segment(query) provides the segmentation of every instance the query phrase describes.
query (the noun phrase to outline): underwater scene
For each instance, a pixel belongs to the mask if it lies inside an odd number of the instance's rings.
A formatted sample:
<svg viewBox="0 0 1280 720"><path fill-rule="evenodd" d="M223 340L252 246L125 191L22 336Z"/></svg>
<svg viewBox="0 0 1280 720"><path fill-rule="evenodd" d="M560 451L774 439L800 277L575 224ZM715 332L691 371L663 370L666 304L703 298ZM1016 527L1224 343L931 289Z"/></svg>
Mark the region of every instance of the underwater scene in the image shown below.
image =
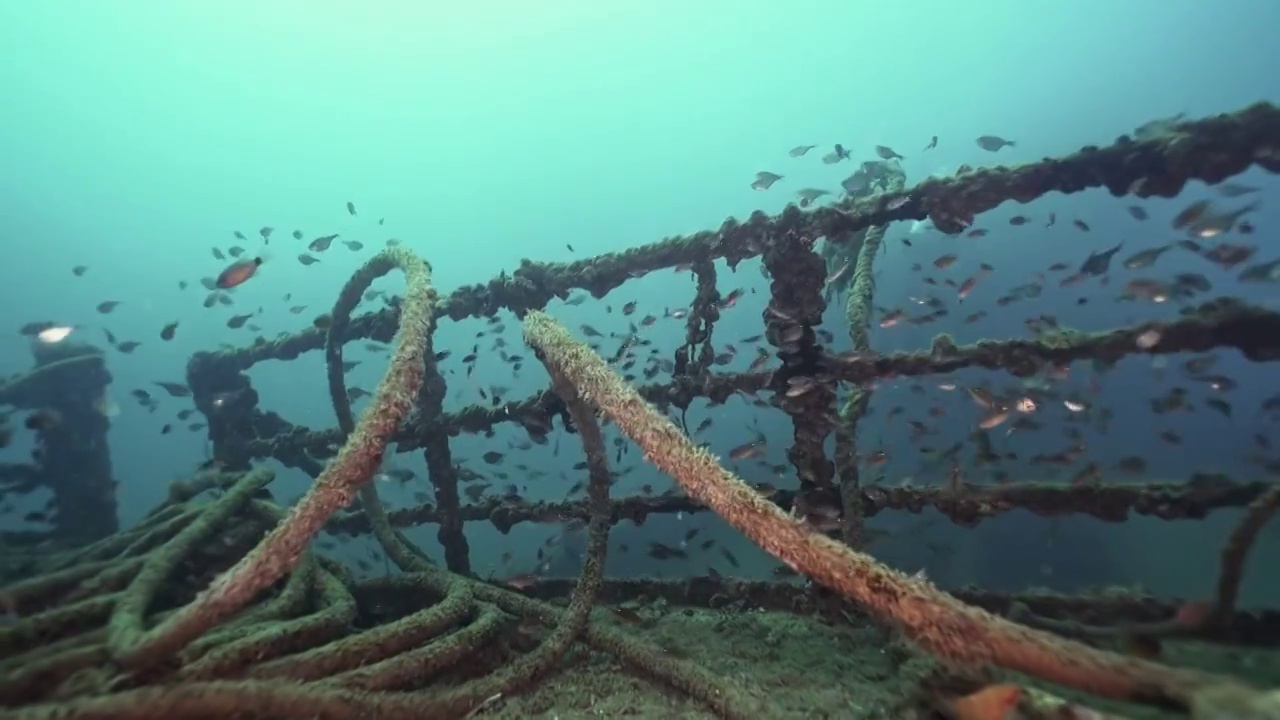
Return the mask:
<svg viewBox="0 0 1280 720"><path fill-rule="evenodd" d="M0 238L0 704L0 720L801 719L872 720L1280 720L1280 161L1280 81L1273 57L1280 5L1259 0L1084 3L618 2L330 3L126 1L6 4L1 9Z"/></svg>

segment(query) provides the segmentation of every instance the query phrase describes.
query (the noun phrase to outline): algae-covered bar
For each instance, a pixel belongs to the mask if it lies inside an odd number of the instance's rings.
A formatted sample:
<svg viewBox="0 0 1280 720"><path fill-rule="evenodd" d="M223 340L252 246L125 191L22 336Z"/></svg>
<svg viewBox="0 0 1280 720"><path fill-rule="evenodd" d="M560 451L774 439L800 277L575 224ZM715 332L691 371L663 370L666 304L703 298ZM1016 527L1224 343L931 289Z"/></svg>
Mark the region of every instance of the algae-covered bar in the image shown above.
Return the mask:
<svg viewBox="0 0 1280 720"><path fill-rule="evenodd" d="M1004 203L1104 187L1114 196L1174 197L1192 180L1216 184L1254 167L1280 173L1280 107L1261 103L1229 114L1181 122L1165 133L1014 167L990 167L908 186L903 175L887 177L880 192L854 193L838 204L728 220L717 228L570 263L525 262L513 272L439 296L428 258L396 245L373 256L345 283L323 325L240 348L202 352L189 359L186 381L220 464L172 486L169 499L134 527L118 529L114 509L69 497L65 503L99 509L88 517L64 516L48 536L5 536L14 577L0 591L0 606L13 620L0 627L0 717L5 720L308 717L340 719L472 717L547 681L587 649L723 718L779 718L770 693L747 674L721 674L641 632L650 621L623 605L657 602L705 610L716 626L733 624L729 610L785 612L876 643L919 673L921 718L928 688L975 692L998 671L1057 685L1083 706L1100 699L1159 707L1199 718L1280 717L1277 690L1115 649L1126 640L1189 639L1228 649L1280 642L1280 607L1248 612L1236 606L1246 557L1280 504L1275 478L1210 475L1122 483L1103 473L1070 484L1029 477L995 485L961 478L930 486L873 482L859 471L858 431L878 382L984 368L1024 378L1081 359L1113 364L1124 357L1233 349L1254 363L1280 360L1280 313L1226 296L1186 305L1177 319L1088 333L1070 331L961 344L942 333L920 352L877 352L868 339L876 293L873 270L891 223L928 219L942 232L959 234L974 216ZM1079 514L1118 524L1142 516L1171 522L1202 518L1222 508L1244 508L1238 527L1222 540L1221 570L1212 598L1196 607L1139 593L945 592L927 579L893 570L870 553L868 517L930 510L963 528L1021 509L1045 519ZM668 379L633 383L546 310L549 301L583 290L600 301L645 273L679 266L692 272L685 336ZM713 512L781 563L788 576L769 583L722 576L613 580L604 575L610 531L624 521ZM463 504L451 442L504 423L542 438L558 424L583 446L586 499L543 502L494 495ZM438 365L433 337L440 323L501 312L520 317L527 354L546 367L552 383L538 394L444 412L448 382ZM743 482L675 420L696 400L720 405L739 395L764 398L790 419L787 464L797 487L779 490ZM582 573L576 582L551 576L498 584L475 575L465 529L476 522L510 533L519 525L579 523L588 529ZM759 327L774 369L720 372L711 345L724 303L715 267L759 256L771 282ZM0 483L12 491L99 492L111 482L103 418L64 401L67 423L43 437L54 457L97 450L76 465L100 468L86 483L67 483L68 464L0 465ZM322 351L337 427L302 427L261 406L247 370L263 360L289 360ZM95 397L110 378L100 353L39 359L32 372L0 382L0 400L21 407L47 407L65 372ZM679 487L679 492L614 497L603 424L610 423ZM435 500L388 512L372 479L392 445L401 453L423 453ZM383 378L359 418L353 414L343 369L344 345L364 338L394 343ZM368 536L396 569L381 577L361 579L315 550L320 532ZM838 351L819 333L835 265L850 268L841 280L850 351ZM271 500L268 459L309 474L314 482L292 508ZM408 289L381 311L351 315L374 279L402 273ZM1039 690L1020 701L1020 718L1067 717L1064 700ZM402 530L435 525L447 566L435 566Z"/></svg>

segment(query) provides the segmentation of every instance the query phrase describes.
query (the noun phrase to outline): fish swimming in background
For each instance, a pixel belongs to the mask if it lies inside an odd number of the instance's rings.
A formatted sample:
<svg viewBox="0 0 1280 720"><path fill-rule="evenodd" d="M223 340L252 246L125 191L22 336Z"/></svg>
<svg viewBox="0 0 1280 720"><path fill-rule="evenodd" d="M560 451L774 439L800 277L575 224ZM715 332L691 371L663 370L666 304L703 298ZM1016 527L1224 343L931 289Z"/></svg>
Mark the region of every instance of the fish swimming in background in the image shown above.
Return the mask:
<svg viewBox="0 0 1280 720"><path fill-rule="evenodd" d="M1134 135L1137 140L1148 140L1160 137L1174 132L1177 126L1185 117L1185 113L1178 113L1170 117L1151 121L1143 124L1135 129Z"/></svg>
<svg viewBox="0 0 1280 720"><path fill-rule="evenodd" d="M875 148L876 155L885 160L898 159L906 159L891 148L886 146L878 145Z"/></svg>
<svg viewBox="0 0 1280 720"><path fill-rule="evenodd" d="M1172 227L1176 230L1181 230L1188 227L1204 215L1209 209L1211 205L1211 201L1207 200L1200 200L1190 204L1176 215L1172 223Z"/></svg>
<svg viewBox="0 0 1280 720"><path fill-rule="evenodd" d="M814 148L817 145L801 145L795 147L789 151L790 157L801 157Z"/></svg>
<svg viewBox="0 0 1280 720"><path fill-rule="evenodd" d="M923 220L917 220L913 222L908 233L913 235L936 229L931 219L927 219Z"/></svg>
<svg viewBox="0 0 1280 720"><path fill-rule="evenodd" d="M1124 243L1122 241L1115 246L1102 252L1091 252L1089 256L1084 262L1079 270L1079 274L1085 276L1099 276L1108 272L1111 261L1113 257L1122 247Z"/></svg>
<svg viewBox="0 0 1280 720"><path fill-rule="evenodd" d="M1226 182L1219 186L1218 190L1220 195L1224 197L1231 198L1238 197L1247 194L1255 193L1261 191L1258 187L1232 182Z"/></svg>
<svg viewBox="0 0 1280 720"><path fill-rule="evenodd" d="M316 238L308 245L308 249L314 252L322 252L327 250L330 246L333 240L340 236L337 233Z"/></svg>
<svg viewBox="0 0 1280 720"><path fill-rule="evenodd" d="M37 321L24 324L19 330L20 334L34 338L39 338L41 334L54 329L58 327L57 323L50 321ZM70 334L71 330L69 328L63 336Z"/></svg>
<svg viewBox="0 0 1280 720"><path fill-rule="evenodd" d="M1246 282L1250 283L1261 282L1273 282L1280 281L1280 259L1277 259L1251 266L1245 268L1238 278L1239 282Z"/></svg>
<svg viewBox="0 0 1280 720"><path fill-rule="evenodd" d="M262 257L256 257L252 259L237 261L226 268L220 273L215 282L216 287L222 289L234 288L250 279L255 273L258 267L262 265L264 261Z"/></svg>
<svg viewBox="0 0 1280 720"><path fill-rule="evenodd" d="M860 169L841 181L842 188L850 195L858 195L870 187L870 177L864 170Z"/></svg>
<svg viewBox="0 0 1280 720"><path fill-rule="evenodd" d="M805 188L798 191L797 194L800 199L798 204L802 207L807 207L816 200L826 195L830 194L829 191L815 188Z"/></svg>
<svg viewBox="0 0 1280 720"><path fill-rule="evenodd" d="M1217 212L1213 210L1212 204L1205 206L1201 213L1189 222L1188 228L1191 235L1198 238L1205 239L1212 238L1227 232L1234 228L1241 217L1257 209L1259 203L1255 201L1235 210Z"/></svg>
<svg viewBox="0 0 1280 720"><path fill-rule="evenodd" d="M1166 244L1140 251L1125 259L1122 264L1125 268L1130 270L1146 268L1154 264L1160 257L1163 254L1174 247L1173 243Z"/></svg>
<svg viewBox="0 0 1280 720"><path fill-rule="evenodd" d="M834 147L833 151L823 156L822 161L825 164L835 164L843 160L850 158L850 154L842 145L837 143Z"/></svg>
<svg viewBox="0 0 1280 720"><path fill-rule="evenodd" d="M762 191L768 190L772 185L783 177L774 173L764 171L756 173L756 178L752 183L750 187L755 190Z"/></svg>
<svg viewBox="0 0 1280 720"><path fill-rule="evenodd" d="M977 138L975 143L982 149L991 152L997 152L1006 146L1015 147L1015 142L991 135L985 135Z"/></svg>

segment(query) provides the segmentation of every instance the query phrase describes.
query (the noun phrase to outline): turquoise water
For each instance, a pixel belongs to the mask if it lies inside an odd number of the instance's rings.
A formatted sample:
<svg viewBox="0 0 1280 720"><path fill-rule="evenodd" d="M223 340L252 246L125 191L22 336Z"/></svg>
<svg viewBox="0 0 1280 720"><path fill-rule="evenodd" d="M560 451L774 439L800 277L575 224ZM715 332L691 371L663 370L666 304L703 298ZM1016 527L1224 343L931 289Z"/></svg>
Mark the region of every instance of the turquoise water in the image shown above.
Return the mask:
<svg viewBox="0 0 1280 720"><path fill-rule="evenodd" d="M358 264L393 237L431 261L442 293L514 269L522 258L553 262L580 259L718 225L725 217L779 211L804 187L831 189L880 144L901 152L908 185L966 164L1023 163L1110 141L1149 120L1184 113L1193 118L1280 98L1273 57L1280 6L1255 0L1216 5L1200 2L899 4L715 2L304 5L300 3L11 3L1 8L0 228L8 261L0 269L4 306L2 372L19 372L31 363L19 326L39 319L74 324L79 339L101 345L102 330L143 344L131 354L109 351L114 403L110 440L124 523L134 522L209 453L202 431L159 432L188 401L161 396L156 413L138 406L129 391L183 378L191 354L307 327ZM1114 303L1121 282L1049 289L1035 301L1001 308L994 300L1055 261L1071 263L1124 239L1127 252L1168 240L1171 217L1212 190L1194 184L1180 199L1144 201L1145 224L1102 191L1002 207L979 219L993 233L979 241L891 227L879 269L877 304L892 310L924 292L913 266L954 250L959 280L986 262L996 270L942 325L872 329L877 350L917 348L942 329L962 340L1027 334L1026 318L1043 313L1085 330L1176 314L1176 308ZM1014 514L971 532L884 516L883 558L910 571L925 567L940 583L1003 586L1141 583L1167 594L1202 596L1233 513L1225 511L1198 525L1145 521L1119 526L1078 519L1049 523ZM1280 390L1273 373L1223 352L1220 367L1247 388L1232 419L1198 409L1153 421L1149 403L1183 381L1136 359L1077 389L1115 410L1111 425L1090 431L1089 455L1108 465L1141 454L1153 479L1181 479L1193 468L1259 474L1247 460L1254 432L1275 437L1275 421L1247 403ZM314 428L332 426L319 353L288 364L266 362L251 373L265 408ZM687 306L694 289L686 274L661 273L630 284L605 300L550 307L566 324L622 333L621 304L637 299L637 317ZM529 569L547 529L526 525L504 538L485 527L470 528L476 570L499 575ZM643 528L619 527L614 542L677 541L691 521L743 558L745 575L766 576L773 564L727 528L704 518L654 518ZM767 284L754 260L721 274L720 291L748 291L715 330L726 341L758 333ZM266 259L256 278L235 291L233 306L205 309L199 282L227 266L210 252L236 244ZM886 481L919 476L918 441L904 426L876 423L863 430L863 446L887 450ZM539 447L509 461L546 469L553 479L524 491L530 498L560 498L570 488L577 447ZM448 409L479 401L460 364L482 322L443 323L435 348L454 350ZM543 370L528 366L519 378L489 353L476 365L476 385L506 385L516 397L545 386ZM706 438L721 455L753 436L736 406L701 411L718 424ZM610 574L701 574L707 562L673 563L614 553ZM483 472L482 453L514 442L507 428L495 440L471 435L453 441L455 458ZM1274 179L1254 171L1236 180L1260 188L1256 243L1275 222ZM771 464L784 463L790 423L777 411L759 414ZM964 437L976 420L973 409L956 403L936 425L939 446ZM352 347L350 384L373 389L386 357ZM900 404L922 417L933 404L904 385L877 395L878 419ZM1230 274L1203 268L1219 294L1273 302L1275 286L1238 287ZM297 262L306 241L332 233L363 242L359 252L336 243L311 266ZM668 356L683 334L683 323L667 320L645 334ZM629 454L638 468L615 492L668 483ZM291 470L276 483L278 499L300 494L308 478ZM1025 457L1054 449L1056 438L1016 438ZM1017 141L993 156L974 142L988 133ZM765 193L748 187L760 170L785 176ZM853 159L826 166L818 156L838 142ZM1157 266L1162 274L1188 270L1197 259L1180 256ZM228 317L247 312L261 331L227 328ZM1266 597L1261 574L1248 579L1246 602ZM390 489L388 503L408 505L416 488ZM844 345L846 332L835 307L826 326ZM435 558L434 528L411 534ZM19 460L31 441L21 433L6 453ZM750 464L747 479L786 484ZM787 150L811 142L821 149L793 159ZM507 317L507 341L518 348L517 321ZM422 458L401 458L422 483ZM970 308L989 312L982 321L961 325ZM256 234L263 225L277 229L265 248ZM1008 472L1027 478L1038 469L1013 463ZM1182 444L1160 443L1162 430L1179 432ZM1088 218L1091 233L1072 230L1071 218ZM1036 219L1026 228L1007 224L1018 213ZM180 324L171 342L158 335L172 321ZM121 303L106 316L94 309L103 300ZM994 382L991 375L970 374L961 383ZM18 511L0 521L23 528Z"/></svg>

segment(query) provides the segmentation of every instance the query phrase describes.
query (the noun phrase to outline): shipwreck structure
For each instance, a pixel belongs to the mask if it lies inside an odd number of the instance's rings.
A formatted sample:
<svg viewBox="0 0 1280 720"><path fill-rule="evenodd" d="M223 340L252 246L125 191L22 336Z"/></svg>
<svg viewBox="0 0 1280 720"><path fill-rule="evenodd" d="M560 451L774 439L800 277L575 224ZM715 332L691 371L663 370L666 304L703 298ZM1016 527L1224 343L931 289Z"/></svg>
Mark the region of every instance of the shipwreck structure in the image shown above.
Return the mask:
<svg viewBox="0 0 1280 720"><path fill-rule="evenodd" d="M1280 173L1280 108L1261 103L1231 114L1181 124L1159 138L1131 140L1014 168L995 167L906 187L901 176L885 176L876 191L829 207L727 221L719 228L568 264L525 263L509 275L438 298L426 262L397 246L374 256L341 290L328 325L245 348L197 354L188 365L188 382L224 468L174 486L171 499L139 525L77 550L30 560L30 577L0 591L17 622L0 630L0 717L18 719L203 717L454 718L535 684L579 641L731 718L776 717L765 694L666 653L625 631L588 621L593 604L641 595L712 607L732 596L790 612L861 611L892 626L927 655L964 667L1002 667L1104 697L1165 706L1208 719L1225 706L1273 717L1280 695L1227 678L1104 651L1086 641L1133 630L1226 643L1280 642L1280 611L1240 612L1234 604L1244 558L1260 529L1280 505L1280 485L1207 476L1179 485L1031 485L892 488L864 485L858 473L856 430L877 378L940 374L975 365L1025 376L1074 360L1234 348L1256 363L1280 360L1280 314L1225 298L1203 304L1176 320L1043 340L994 340L961 346L942 334L924 352L879 354L868 343L875 259L889 223L928 218L943 232L959 232L965 220L1005 202L1105 186L1114 195L1175 197L1190 179L1217 183L1254 165ZM1218 596L1195 628L1175 621L1179 608L1150 597L950 594L885 567L862 552L864 519L885 511L919 512L928 506L965 526L1018 507L1043 515L1085 513L1113 522L1137 513L1170 519L1202 517L1219 507L1248 507L1243 524L1226 540ZM578 288L600 299L638 275L682 264L692 266L697 283L671 382L633 388L540 308ZM810 587L719 579L608 582L601 573L610 525L659 513L714 511L771 554L815 581ZM558 419L577 430L591 477L585 502L530 503L502 497L462 506L449 439L512 422L539 436ZM445 381L433 361L433 329L444 320L493 315L502 309L523 317L525 337L552 376L552 387L525 399L444 414ZM697 448L657 408L686 408L696 397L720 404L737 391L772 393L795 426L789 453L799 488L765 499ZM519 592L472 578L465 523L488 521L504 533L519 522L557 523L589 522L586 568L575 586L551 580ZM770 372L716 373L710 343L719 315L715 260L736 263L760 255L771 277L771 301L761 321L782 367ZM246 370L263 359L287 359L322 349L338 428L304 428L260 407ZM612 498L597 413L604 415L683 487L685 496ZM403 452L423 451L437 502L386 513L370 480L391 441ZM372 533L402 574L360 582L308 549L316 532ZM396 343L387 373L359 421L351 414L342 372L343 344L363 337ZM832 354L815 332L826 306L822 287L833 257L854 262L845 310L854 353ZM281 509L258 493L272 477L253 463L269 457L314 476L312 489L293 509ZM359 317L350 316L372 280L395 269L405 273L408 291L389 308ZM433 567L397 528L435 523L448 568ZM792 508L833 504L843 509L838 540L792 518ZM515 617L545 629L533 650L517 653L501 641ZM392 596L411 597L410 608L388 620L371 610ZM1025 705L1025 717L1059 717L1052 697ZM834 432L836 452L828 458L823 444ZM837 408L838 386L853 390Z"/></svg>
<svg viewBox="0 0 1280 720"><path fill-rule="evenodd" d="M0 404L50 415L55 421L34 426L37 442L32 463L0 463L0 501L7 496L25 496L43 487L52 493L48 508L49 530L8 531L0 535L2 546L31 546L47 541L75 546L104 538L118 531L115 486L107 437L109 421L102 409L111 379L102 351L94 347L75 343L48 344L32 342L35 365L31 370L0 381Z"/></svg>

